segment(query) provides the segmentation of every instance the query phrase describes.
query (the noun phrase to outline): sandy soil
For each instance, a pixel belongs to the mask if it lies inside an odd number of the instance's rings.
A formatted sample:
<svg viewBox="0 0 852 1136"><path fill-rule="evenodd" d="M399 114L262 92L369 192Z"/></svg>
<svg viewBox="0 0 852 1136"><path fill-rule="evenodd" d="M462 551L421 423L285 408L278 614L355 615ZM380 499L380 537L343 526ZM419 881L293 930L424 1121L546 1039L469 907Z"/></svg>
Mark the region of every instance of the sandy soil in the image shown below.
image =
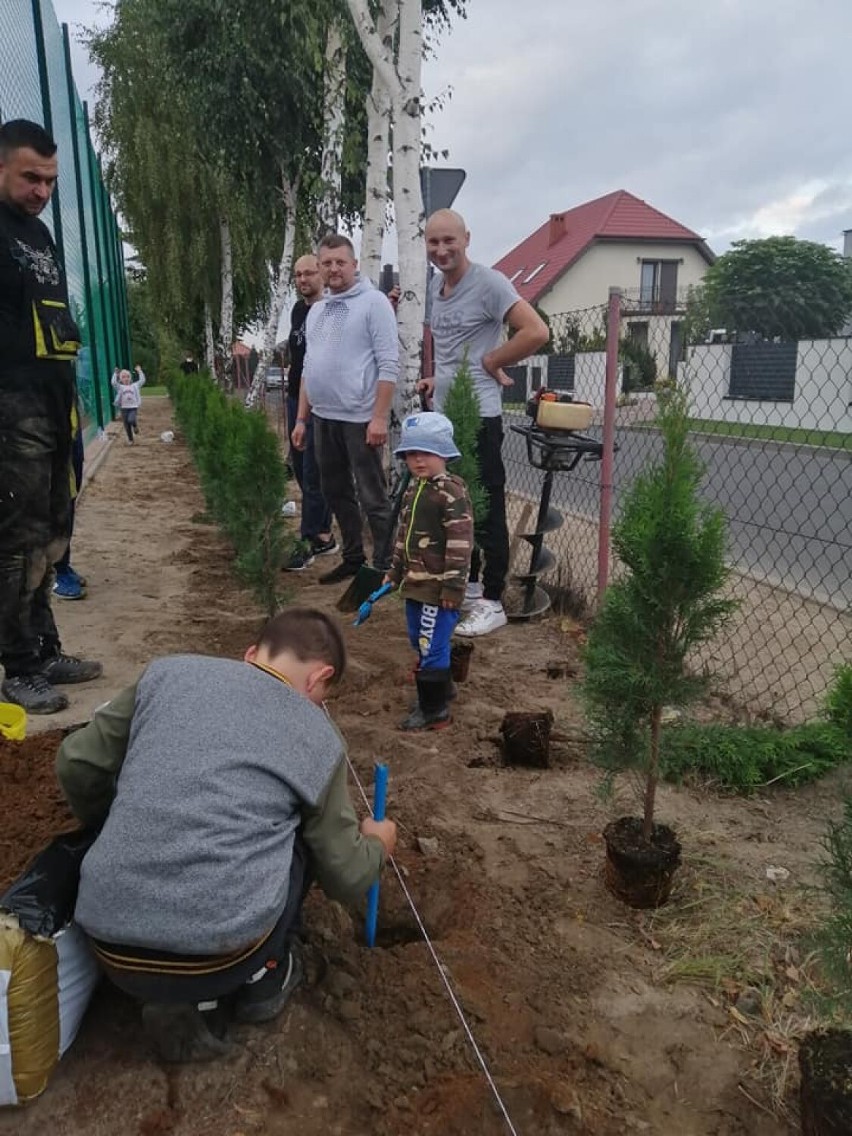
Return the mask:
<svg viewBox="0 0 852 1136"><path fill-rule="evenodd" d="M799 887L808 884L825 818L838 812L839 778L793 795L740 801L666 787L660 794L659 817L676 825L685 847L685 866L665 918L631 913L608 895L601 881L601 828L610 816L636 810L627 784L607 806L595 795L598 777L584 760L577 689L579 629L569 619L513 626L476 643L469 680L461 688L451 729L437 735L406 737L395 729L413 690L405 681L411 658L397 601L388 600L362 629L347 628L352 668L331 708L366 784L376 758L391 764L389 811L402 825L399 867L518 1134L612 1136L638 1132L677 1136L771 1136L796 1130L774 1108L760 1067L795 1056L765 1012L743 1027L732 1004L740 985L673 981L672 949L695 909L714 919L705 903L709 878L734 880L742 913L742 953L760 949L747 935L756 921L795 930ZM308 982L280 1021L262 1028L240 1027L236 1054L215 1065L167 1069L147 1051L133 1003L102 985L76 1043L58 1068L46 1095L22 1112L0 1114L0 1134L74 1136L284 1136L399 1136L495 1136L512 1131L499 1110L395 878L385 876L378 949L362 946L362 912L349 912L312 893L306 911ZM66 649L102 658L106 673L99 683L73 690L71 710L38 728L80 722L157 654L178 651L241 653L260 615L229 573L230 553L212 528L198 521L204 509L185 448L158 441L170 418L167 402L147 400L139 445L116 441L83 496L73 558L89 580L89 598L58 609ZM498 728L505 710L547 708L555 714L554 767L539 771L511 769L501 761ZM331 609L337 597L315 583L321 565L284 580L292 598ZM50 746L32 761L49 796ZM789 868L789 882L774 884L765 875L770 864ZM19 762L14 785L26 789Z"/></svg>

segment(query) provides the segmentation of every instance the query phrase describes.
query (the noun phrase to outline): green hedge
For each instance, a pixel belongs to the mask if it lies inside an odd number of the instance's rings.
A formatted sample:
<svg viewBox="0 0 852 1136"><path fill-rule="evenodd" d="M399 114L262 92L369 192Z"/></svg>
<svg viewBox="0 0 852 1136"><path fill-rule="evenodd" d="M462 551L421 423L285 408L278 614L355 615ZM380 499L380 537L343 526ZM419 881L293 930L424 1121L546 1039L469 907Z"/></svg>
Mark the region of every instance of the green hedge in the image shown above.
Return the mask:
<svg viewBox="0 0 852 1136"><path fill-rule="evenodd" d="M844 733L831 722L815 721L786 729L764 726L736 726L720 724L689 724L667 727L663 732L661 747L661 764L664 778L676 781L691 777L707 780L723 789L748 793L771 784L794 786L817 779L850 758L850 744Z"/></svg>
<svg viewBox="0 0 852 1136"><path fill-rule="evenodd" d="M278 590L282 560L291 542L283 523L281 509L286 493L287 476L279 443L262 410L246 410L241 403L227 396L205 375L186 376L177 371L168 377L169 392L174 405L176 420L187 441L199 474L208 513L225 533L236 552L236 568L240 577L249 585L270 615L279 607Z"/></svg>
<svg viewBox="0 0 852 1136"><path fill-rule="evenodd" d="M837 666L822 705L820 718L786 729L769 726L746 726L686 723L665 728L661 743L661 764L664 778L676 781L692 776L711 781L720 787L737 792L748 792L773 784L794 786L817 779L836 767L852 760L852 663Z"/></svg>

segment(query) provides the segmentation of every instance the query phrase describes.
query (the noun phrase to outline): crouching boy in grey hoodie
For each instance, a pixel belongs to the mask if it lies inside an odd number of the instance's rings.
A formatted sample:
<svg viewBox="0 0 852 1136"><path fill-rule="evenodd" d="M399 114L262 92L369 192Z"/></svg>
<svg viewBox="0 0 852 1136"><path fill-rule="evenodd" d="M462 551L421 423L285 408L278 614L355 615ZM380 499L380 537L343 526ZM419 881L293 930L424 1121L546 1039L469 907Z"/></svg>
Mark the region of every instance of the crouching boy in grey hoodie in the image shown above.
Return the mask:
<svg viewBox="0 0 852 1136"><path fill-rule="evenodd" d="M305 895L314 877L328 896L346 903L367 892L396 843L396 826L390 821L357 820L347 790L344 741L321 706L328 689L341 678L347 657L339 628L324 612L292 607L271 618L242 661L189 655L164 658L150 664L137 683L97 711L91 723L64 740L57 758L57 776L73 811L83 824L101 828L83 862L75 918L87 935L108 978L142 1003L143 1027L164 1061L204 1060L229 1051L228 1021L265 1022L279 1014L303 975L293 941Z"/></svg>

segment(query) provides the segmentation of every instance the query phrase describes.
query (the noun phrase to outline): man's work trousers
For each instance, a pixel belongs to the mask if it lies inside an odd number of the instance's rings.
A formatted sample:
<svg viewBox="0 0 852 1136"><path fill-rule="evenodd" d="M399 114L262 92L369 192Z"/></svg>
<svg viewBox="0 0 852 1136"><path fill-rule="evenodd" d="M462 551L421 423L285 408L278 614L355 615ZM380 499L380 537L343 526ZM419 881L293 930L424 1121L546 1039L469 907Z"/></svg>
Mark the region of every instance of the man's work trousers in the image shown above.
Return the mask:
<svg viewBox="0 0 852 1136"><path fill-rule="evenodd" d="M67 406L61 392L45 404L28 391L5 389L0 382L0 660L8 677L39 672L43 660L59 650L59 638L50 605L53 564L62 556L70 536L71 498L70 474L71 467L70 387Z"/></svg>

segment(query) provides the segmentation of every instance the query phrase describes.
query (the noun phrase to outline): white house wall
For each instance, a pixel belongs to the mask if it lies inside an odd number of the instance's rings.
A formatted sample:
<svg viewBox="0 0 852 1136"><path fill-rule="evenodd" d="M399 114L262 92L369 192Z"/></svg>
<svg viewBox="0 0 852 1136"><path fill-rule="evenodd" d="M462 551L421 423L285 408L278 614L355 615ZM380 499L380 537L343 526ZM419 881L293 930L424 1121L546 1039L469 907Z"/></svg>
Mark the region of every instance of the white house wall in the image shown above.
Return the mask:
<svg viewBox="0 0 852 1136"><path fill-rule="evenodd" d="M641 260L679 260L677 284L679 295L685 289L700 282L709 266L694 246L674 243L607 242L593 244L536 303L550 316L607 304L610 286L618 286L637 297L641 287Z"/></svg>

